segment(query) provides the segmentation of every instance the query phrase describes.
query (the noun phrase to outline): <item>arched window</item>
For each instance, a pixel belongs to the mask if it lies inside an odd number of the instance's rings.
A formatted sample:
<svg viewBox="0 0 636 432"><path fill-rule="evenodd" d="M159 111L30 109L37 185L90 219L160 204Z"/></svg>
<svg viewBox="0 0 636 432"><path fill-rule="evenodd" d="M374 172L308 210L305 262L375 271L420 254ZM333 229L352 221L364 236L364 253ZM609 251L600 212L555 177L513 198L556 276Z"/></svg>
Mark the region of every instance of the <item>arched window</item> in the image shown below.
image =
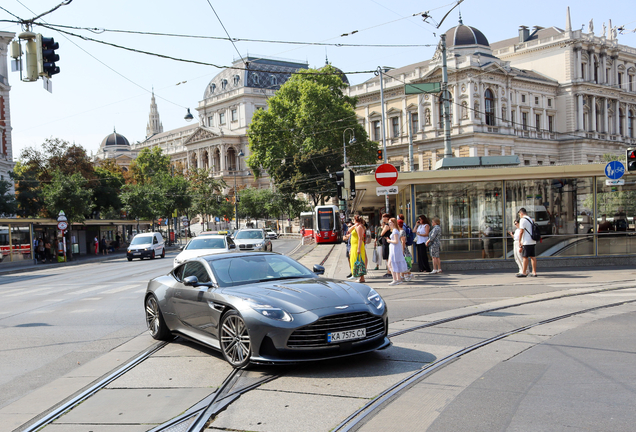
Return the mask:
<svg viewBox="0 0 636 432"><path fill-rule="evenodd" d="M484 94L485 106L485 120L487 125L491 126L495 126L495 103L494 96L491 90L487 89Z"/></svg>
<svg viewBox="0 0 636 432"><path fill-rule="evenodd" d="M622 108L619 108L619 135L622 136L624 135L624 127L623 125L625 118L624 112Z"/></svg>
<svg viewBox="0 0 636 432"><path fill-rule="evenodd" d="M597 83L599 82L598 78L599 66L598 60L595 56L594 61L594 82Z"/></svg>
<svg viewBox="0 0 636 432"><path fill-rule="evenodd" d="M596 120L596 132L600 132L603 130L602 127L602 122L603 118L602 114L602 108L600 104L598 104L597 103L595 112Z"/></svg>
<svg viewBox="0 0 636 432"><path fill-rule="evenodd" d="M227 151L227 156L226 154L227 162L227 170L232 171L236 171L237 167L236 163L237 155L236 157L237 154L234 148L230 147Z"/></svg>
<svg viewBox="0 0 636 432"><path fill-rule="evenodd" d="M210 93L214 93L216 88L216 84L212 83L209 88L210 89Z"/></svg>
<svg viewBox="0 0 636 432"><path fill-rule="evenodd" d="M635 137L634 132L634 123L636 119L635 118L634 112L630 110L629 112L628 123L628 135L631 139Z"/></svg>
<svg viewBox="0 0 636 432"><path fill-rule="evenodd" d="M227 79L223 79L221 83L223 91L224 90L225 90L227 86L228 82L227 83Z"/></svg>
<svg viewBox="0 0 636 432"><path fill-rule="evenodd" d="M214 155L213 166L212 168L215 173L219 172L221 168L221 156L220 151L218 148L214 151Z"/></svg>

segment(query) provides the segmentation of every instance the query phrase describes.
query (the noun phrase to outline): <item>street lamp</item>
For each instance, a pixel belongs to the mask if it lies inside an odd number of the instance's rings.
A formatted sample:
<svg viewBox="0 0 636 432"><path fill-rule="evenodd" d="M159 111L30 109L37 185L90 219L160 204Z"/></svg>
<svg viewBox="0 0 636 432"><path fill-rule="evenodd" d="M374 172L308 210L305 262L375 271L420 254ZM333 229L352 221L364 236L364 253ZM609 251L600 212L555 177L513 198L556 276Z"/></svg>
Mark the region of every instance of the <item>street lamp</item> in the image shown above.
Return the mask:
<svg viewBox="0 0 636 432"><path fill-rule="evenodd" d="M187 113L184 118L187 122L188 122L192 121L194 117L193 116L191 113L189 108L187 108Z"/></svg>
<svg viewBox="0 0 636 432"><path fill-rule="evenodd" d="M346 169L347 163L346 149L346 145L345 136L347 131L349 130L352 132L352 136L349 142L349 144L355 144L357 141L355 137L355 130L352 128L346 128L343 132L343 139L344 159L344 166Z"/></svg>
<svg viewBox="0 0 636 432"><path fill-rule="evenodd" d="M237 171L235 168L234 173L234 189L235 211L235 227L237 231L239 229L238 214L238 194L236 176ZM241 149L237 156L240 158L240 157L244 157L244 154ZM238 167L240 170L240 159L237 159Z"/></svg>

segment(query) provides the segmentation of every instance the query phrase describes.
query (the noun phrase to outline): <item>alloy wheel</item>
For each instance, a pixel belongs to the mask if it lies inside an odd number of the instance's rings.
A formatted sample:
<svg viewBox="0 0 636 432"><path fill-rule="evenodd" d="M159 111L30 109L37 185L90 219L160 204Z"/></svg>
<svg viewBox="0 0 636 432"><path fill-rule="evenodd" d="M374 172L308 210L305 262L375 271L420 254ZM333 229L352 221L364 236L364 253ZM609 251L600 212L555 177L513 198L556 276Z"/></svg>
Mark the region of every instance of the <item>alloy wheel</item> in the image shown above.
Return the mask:
<svg viewBox="0 0 636 432"><path fill-rule="evenodd" d="M238 313L231 311L223 320L221 331L221 345L225 359L234 367L239 368L244 367L249 363L251 351L251 345L249 333L244 321Z"/></svg>

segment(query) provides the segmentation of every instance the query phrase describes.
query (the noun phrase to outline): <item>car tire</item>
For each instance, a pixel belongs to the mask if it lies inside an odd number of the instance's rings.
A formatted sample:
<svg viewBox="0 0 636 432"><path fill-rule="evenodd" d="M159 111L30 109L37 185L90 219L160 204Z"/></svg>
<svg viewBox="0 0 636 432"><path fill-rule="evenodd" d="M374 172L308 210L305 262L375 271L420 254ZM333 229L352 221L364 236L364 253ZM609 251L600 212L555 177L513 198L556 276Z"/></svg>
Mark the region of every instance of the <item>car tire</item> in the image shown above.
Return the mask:
<svg viewBox="0 0 636 432"><path fill-rule="evenodd" d="M161 258L165 258L165 246L162 250Z"/></svg>
<svg viewBox="0 0 636 432"><path fill-rule="evenodd" d="M132 261L134 259L130 257L127 257L128 262L129 261Z"/></svg>
<svg viewBox="0 0 636 432"><path fill-rule="evenodd" d="M153 250L150 255L150 259L153 260L151 259L155 259L155 251Z"/></svg>
<svg viewBox="0 0 636 432"><path fill-rule="evenodd" d="M157 298L153 295L149 295L146 299L145 306L146 321L148 329L152 337L157 340L170 340L171 333L166 324L159 306Z"/></svg>
<svg viewBox="0 0 636 432"><path fill-rule="evenodd" d="M219 334L219 339L222 353L226 361L233 367L238 369L246 367L250 363L251 353L251 342L248 329L241 315L236 310L230 310L222 316Z"/></svg>

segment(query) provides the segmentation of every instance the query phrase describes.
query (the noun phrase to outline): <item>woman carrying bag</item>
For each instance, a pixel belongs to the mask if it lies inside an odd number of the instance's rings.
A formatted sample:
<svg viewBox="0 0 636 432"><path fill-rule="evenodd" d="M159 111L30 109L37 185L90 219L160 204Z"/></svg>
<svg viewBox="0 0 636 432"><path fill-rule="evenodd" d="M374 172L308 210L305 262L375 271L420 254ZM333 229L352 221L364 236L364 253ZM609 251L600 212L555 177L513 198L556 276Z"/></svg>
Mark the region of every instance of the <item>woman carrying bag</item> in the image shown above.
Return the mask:
<svg viewBox="0 0 636 432"><path fill-rule="evenodd" d="M366 273L366 262L365 239L366 235L363 222L361 217L356 215L354 218L354 226L350 230L351 234L350 241L351 245L350 252L350 262L351 272L354 277L359 277L358 282L365 282L364 276Z"/></svg>

